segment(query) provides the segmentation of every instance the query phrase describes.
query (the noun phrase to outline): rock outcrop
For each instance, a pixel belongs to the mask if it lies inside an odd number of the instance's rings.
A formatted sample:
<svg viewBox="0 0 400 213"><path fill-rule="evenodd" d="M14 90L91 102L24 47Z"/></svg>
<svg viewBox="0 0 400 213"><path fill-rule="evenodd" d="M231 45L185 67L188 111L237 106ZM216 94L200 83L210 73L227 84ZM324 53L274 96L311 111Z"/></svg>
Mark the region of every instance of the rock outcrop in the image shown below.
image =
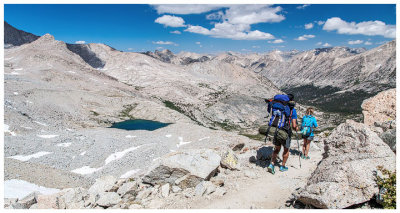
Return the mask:
<svg viewBox="0 0 400 213"><path fill-rule="evenodd" d="M32 42L38 39L41 36L37 36L33 34L20 30L17 29L10 25L6 22L4 22L4 41L5 47L19 46L24 44Z"/></svg>
<svg viewBox="0 0 400 213"><path fill-rule="evenodd" d="M202 149L198 150L185 150L168 154L161 159L159 163L154 166L143 178L143 182L152 184L152 185L168 183L172 185L176 185L183 189L190 187L194 187L203 180L209 180L212 175L214 175L221 161L221 157L214 150L206 149Z"/></svg>
<svg viewBox="0 0 400 213"><path fill-rule="evenodd" d="M369 126L378 133L381 138L385 143L389 145L392 151L396 152L396 89L391 89L379 93L375 96L368 99L363 102L362 106L364 119L364 123Z"/></svg>
<svg viewBox="0 0 400 213"><path fill-rule="evenodd" d="M339 125L325 141L325 150L324 157L321 161L304 188L299 191L298 198L302 203L312 205L318 208L345 208L350 206L368 201L379 191L374 175L378 166L382 166L385 168L393 171L395 168L395 155L385 143L381 140L377 134L370 130L367 125L349 120L344 123Z"/></svg>

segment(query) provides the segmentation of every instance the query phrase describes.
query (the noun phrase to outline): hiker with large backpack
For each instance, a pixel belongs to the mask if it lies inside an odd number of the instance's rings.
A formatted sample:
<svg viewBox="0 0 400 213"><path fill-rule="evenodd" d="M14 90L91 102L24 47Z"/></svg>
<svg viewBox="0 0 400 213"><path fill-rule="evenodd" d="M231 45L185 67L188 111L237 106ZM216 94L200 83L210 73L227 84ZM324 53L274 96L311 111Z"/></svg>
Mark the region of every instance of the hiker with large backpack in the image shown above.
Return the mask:
<svg viewBox="0 0 400 213"><path fill-rule="evenodd" d="M284 146L284 150L283 155L282 164L280 167L281 172L287 171L288 169L285 165L287 160L289 156L290 141L291 133L291 127L297 129L296 121L295 119L293 123L294 102L293 101L294 96L292 95L277 95L271 100L267 100L268 104L268 112L271 117L269 121L266 133L267 138L269 134L273 134L273 143L275 146L270 165L268 167L268 171L274 174L275 172L275 162L278 155L282 146ZM297 112L296 114L296 118L297 120Z"/></svg>
<svg viewBox="0 0 400 213"><path fill-rule="evenodd" d="M308 107L306 111L306 115L302 118L301 132L303 140L304 138L303 147L302 158L305 159L310 159L310 157L308 155L311 141L314 139L314 128L317 128L318 126L316 119L313 115L314 114L314 110L312 107Z"/></svg>

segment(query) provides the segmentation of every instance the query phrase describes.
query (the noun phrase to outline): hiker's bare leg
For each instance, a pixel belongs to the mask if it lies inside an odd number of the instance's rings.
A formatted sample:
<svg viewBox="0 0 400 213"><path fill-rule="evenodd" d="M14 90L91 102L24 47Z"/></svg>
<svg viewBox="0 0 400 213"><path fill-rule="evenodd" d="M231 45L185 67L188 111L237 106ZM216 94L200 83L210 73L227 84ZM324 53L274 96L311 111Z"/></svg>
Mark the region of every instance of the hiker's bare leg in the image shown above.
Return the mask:
<svg viewBox="0 0 400 213"><path fill-rule="evenodd" d="M307 140L304 138L303 141L302 154L305 155L306 145Z"/></svg>
<svg viewBox="0 0 400 213"><path fill-rule="evenodd" d="M285 147L284 146L283 158L282 162L282 166L285 166L287 160L289 156L289 149Z"/></svg>
<svg viewBox="0 0 400 213"><path fill-rule="evenodd" d="M275 165L275 162L278 154L279 154L281 147L282 146L275 146L274 152L272 153L271 164Z"/></svg>
<svg viewBox="0 0 400 213"><path fill-rule="evenodd" d="M307 158L309 150L311 141L309 140L307 140L306 145L305 155Z"/></svg>

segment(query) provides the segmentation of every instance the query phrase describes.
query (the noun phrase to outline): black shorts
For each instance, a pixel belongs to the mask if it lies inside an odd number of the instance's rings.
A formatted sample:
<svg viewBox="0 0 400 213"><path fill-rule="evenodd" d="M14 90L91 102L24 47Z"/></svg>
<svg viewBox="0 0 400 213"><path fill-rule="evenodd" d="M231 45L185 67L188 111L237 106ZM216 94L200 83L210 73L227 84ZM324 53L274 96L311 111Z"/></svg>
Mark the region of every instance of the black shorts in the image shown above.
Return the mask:
<svg viewBox="0 0 400 213"><path fill-rule="evenodd" d="M303 139L307 139L308 141L312 141L314 138L314 136L302 136Z"/></svg>

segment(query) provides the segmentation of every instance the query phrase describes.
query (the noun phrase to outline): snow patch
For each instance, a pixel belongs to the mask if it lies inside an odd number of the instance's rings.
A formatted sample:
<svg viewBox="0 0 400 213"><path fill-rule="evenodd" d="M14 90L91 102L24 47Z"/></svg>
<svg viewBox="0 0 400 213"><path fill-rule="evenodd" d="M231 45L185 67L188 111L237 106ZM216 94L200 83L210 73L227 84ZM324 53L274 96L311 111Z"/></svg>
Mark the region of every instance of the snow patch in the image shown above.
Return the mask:
<svg viewBox="0 0 400 213"><path fill-rule="evenodd" d="M41 122L35 121L34 122L36 123L43 126L49 126L46 124Z"/></svg>
<svg viewBox="0 0 400 213"><path fill-rule="evenodd" d="M20 94L17 92L12 93L15 95L16 95Z"/></svg>
<svg viewBox="0 0 400 213"><path fill-rule="evenodd" d="M183 141L183 137L178 137L179 141L180 141L179 144L176 145L178 148L183 145L185 145L191 143L191 141L187 142L185 142Z"/></svg>
<svg viewBox="0 0 400 213"><path fill-rule="evenodd" d="M200 141L205 140L205 139L209 139L211 137L207 136L209 137L205 137L198 140Z"/></svg>
<svg viewBox="0 0 400 213"><path fill-rule="evenodd" d="M58 137L60 135L37 135L38 137L43 138L49 139L50 138Z"/></svg>
<svg viewBox="0 0 400 213"><path fill-rule="evenodd" d="M169 138L173 135L169 134L165 136L167 137L168 138Z"/></svg>
<svg viewBox="0 0 400 213"><path fill-rule="evenodd" d="M48 152L43 151L30 155L17 155L9 157L7 158L10 158L22 161L27 161L33 158L39 158L46 155L50 154L53 152Z"/></svg>
<svg viewBox="0 0 400 213"><path fill-rule="evenodd" d="M12 75L20 75L20 73L16 72L12 71L14 72L9 73L5 73L5 74Z"/></svg>
<svg viewBox="0 0 400 213"><path fill-rule="evenodd" d="M34 103L28 100L27 100L24 102L31 104L32 104Z"/></svg>
<svg viewBox="0 0 400 213"><path fill-rule="evenodd" d="M71 71L67 71L70 73L75 74L77 72Z"/></svg>
<svg viewBox="0 0 400 213"><path fill-rule="evenodd" d="M41 186L22 180L14 179L10 179L12 180L5 180L4 183L4 198L17 198L21 199L33 192L36 191L40 192L42 194L46 195L56 193L60 191L59 189L52 188L48 188Z"/></svg>
<svg viewBox="0 0 400 213"><path fill-rule="evenodd" d="M132 147L119 152L116 152L112 154L108 157L107 157L105 161L105 165L106 165L111 162L122 158L122 157L128 153L133 151L141 147L143 145L139 145L141 146Z"/></svg>
<svg viewBox="0 0 400 213"><path fill-rule="evenodd" d="M153 162L159 160L161 158L159 157L156 158L152 160Z"/></svg>
<svg viewBox="0 0 400 213"><path fill-rule="evenodd" d="M381 67L381 64L378 64L374 67L377 68Z"/></svg>
<svg viewBox="0 0 400 213"><path fill-rule="evenodd" d="M84 166L82 167L71 171L71 172L83 175L88 174L89 174L93 173L102 169L102 167L98 168L92 168L88 166Z"/></svg>
<svg viewBox="0 0 400 213"><path fill-rule="evenodd" d="M25 129L30 129L30 130L34 128L30 127L20 126Z"/></svg>
<svg viewBox="0 0 400 213"><path fill-rule="evenodd" d="M86 154L86 151L83 152L79 154L82 156Z"/></svg>
<svg viewBox="0 0 400 213"><path fill-rule="evenodd" d="M9 126L5 124L4 125L4 133L9 133L13 136L16 136L16 132L15 134L14 132L9 130Z"/></svg>
<svg viewBox="0 0 400 213"><path fill-rule="evenodd" d="M127 138L134 138L138 136L126 135L128 136L124 136Z"/></svg>
<svg viewBox="0 0 400 213"><path fill-rule="evenodd" d="M133 169L135 170L131 170L127 172L120 176L120 178L128 178L140 171L140 169Z"/></svg>
<svg viewBox="0 0 400 213"><path fill-rule="evenodd" d="M17 68L13 70L17 71L22 71L24 69L22 68Z"/></svg>
<svg viewBox="0 0 400 213"><path fill-rule="evenodd" d="M55 146L64 147L68 147L73 143L60 143Z"/></svg>
<svg viewBox="0 0 400 213"><path fill-rule="evenodd" d="M10 60L14 58L15 57L11 57L9 58L5 58L5 60Z"/></svg>

